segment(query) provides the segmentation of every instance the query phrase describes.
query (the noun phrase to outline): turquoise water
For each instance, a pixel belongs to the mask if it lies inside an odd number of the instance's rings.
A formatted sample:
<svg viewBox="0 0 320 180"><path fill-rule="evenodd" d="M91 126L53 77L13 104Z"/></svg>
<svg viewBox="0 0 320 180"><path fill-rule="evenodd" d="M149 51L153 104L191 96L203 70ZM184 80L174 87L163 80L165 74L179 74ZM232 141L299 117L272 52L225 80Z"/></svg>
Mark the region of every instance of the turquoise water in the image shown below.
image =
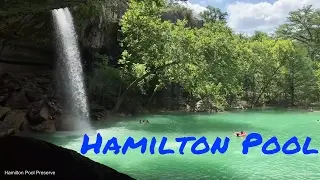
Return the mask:
<svg viewBox="0 0 320 180"><path fill-rule="evenodd" d="M243 138L234 137L231 132L235 131L258 132L264 137L264 141L273 136L276 136L282 144L287 140L293 136L297 136L303 145L304 139L308 136L312 138L311 147L320 150L320 120L320 112L290 111L267 110L263 111L231 112L209 115L202 114L194 115L155 115L123 121L116 124L111 127L103 124L96 124L97 132L100 132L106 142L110 137L117 137L121 145L130 135L137 140L143 137L156 137L159 142L163 136L169 137L166 147L170 148L178 152L180 144L175 142L175 137L190 136L195 136L197 137L206 136L210 145L218 137L223 138L227 136L231 139L228 150L225 154L213 154L209 153L201 155L194 155L190 153L190 148L192 144L186 146L184 156L177 153L173 155L161 155L156 151L155 155L146 154L142 155L138 150L129 150L126 155L119 154L115 155L111 152L106 155L100 154L96 155L91 150L86 156L96 161L109 166L119 171L127 174L139 180L185 180L206 179L211 180L215 179L252 180L274 180L283 179L300 180L309 179L320 180L320 155L311 155L307 156L300 153L293 155L286 155L281 153L274 155L263 155L261 152L261 146L250 149L248 155L242 155L242 144ZM80 152L83 135L70 133L57 133L53 135L44 135L39 137L61 146ZM150 120L150 124L138 124L141 118ZM95 141L95 134L91 136L90 142Z"/></svg>

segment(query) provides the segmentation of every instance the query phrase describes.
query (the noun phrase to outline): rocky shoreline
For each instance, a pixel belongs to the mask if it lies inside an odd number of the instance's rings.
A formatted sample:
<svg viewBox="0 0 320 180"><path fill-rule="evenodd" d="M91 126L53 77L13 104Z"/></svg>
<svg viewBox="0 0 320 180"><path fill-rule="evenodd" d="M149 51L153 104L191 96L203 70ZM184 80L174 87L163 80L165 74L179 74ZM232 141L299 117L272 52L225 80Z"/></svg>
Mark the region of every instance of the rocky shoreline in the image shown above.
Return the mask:
<svg viewBox="0 0 320 180"><path fill-rule="evenodd" d="M72 130L70 119L72 119L71 114L64 106L64 102L69 100L62 97L66 97L61 90L62 89L54 78L52 70L47 72L19 73L8 73L0 74L0 137L8 135L13 135L19 132L24 131L46 132L50 133L62 130ZM189 104L185 103L181 104L185 100L180 100L176 102L172 99L170 105L164 104L160 106L171 107L163 111L167 112L173 111L190 112L208 112L212 113L220 111L219 109L213 102L208 99L199 100ZM100 105L91 103L89 106L90 108L91 119L96 121L105 120L113 121L120 117L130 116L133 114L127 113L121 113L113 114L111 111ZM138 114L161 112L161 110L149 110L141 108L144 110ZM173 105L178 107L176 110L171 110Z"/></svg>

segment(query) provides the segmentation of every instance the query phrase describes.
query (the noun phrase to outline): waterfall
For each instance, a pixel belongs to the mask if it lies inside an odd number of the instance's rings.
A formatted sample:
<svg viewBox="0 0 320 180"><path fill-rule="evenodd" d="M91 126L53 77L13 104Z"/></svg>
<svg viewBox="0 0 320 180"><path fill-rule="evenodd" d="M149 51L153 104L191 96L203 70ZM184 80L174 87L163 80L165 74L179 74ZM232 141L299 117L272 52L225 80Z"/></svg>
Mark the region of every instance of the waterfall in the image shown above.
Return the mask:
<svg viewBox="0 0 320 180"><path fill-rule="evenodd" d="M68 105L71 110L72 114L72 118L65 120L69 122L68 124L72 129L77 130L91 129L89 121L89 113L85 88L84 83L83 72L80 53L79 51L76 31L75 30L72 16L68 8L52 10L54 22L57 41L58 60L59 68L57 68L60 77L60 81L63 81L65 85L64 89L67 95Z"/></svg>

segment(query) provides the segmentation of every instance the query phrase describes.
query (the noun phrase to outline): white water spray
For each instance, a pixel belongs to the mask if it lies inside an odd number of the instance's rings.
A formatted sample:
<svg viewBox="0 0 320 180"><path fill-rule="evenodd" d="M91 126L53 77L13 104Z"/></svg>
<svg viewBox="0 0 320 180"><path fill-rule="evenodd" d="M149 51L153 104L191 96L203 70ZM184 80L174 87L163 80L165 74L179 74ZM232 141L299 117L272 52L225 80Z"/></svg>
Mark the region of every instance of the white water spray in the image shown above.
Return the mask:
<svg viewBox="0 0 320 180"><path fill-rule="evenodd" d="M55 29L57 37L57 46L59 58L58 62L61 66L63 74L59 76L66 79L61 79L61 81L66 81L66 88L67 94L71 97L66 97L73 102L69 102L72 110L72 119L65 120L70 122L69 126L71 125L73 129L78 130L90 130L89 115L86 92L84 85L83 71L82 67L80 54L77 42L77 35L74 28L73 18L68 8L52 10L55 25Z"/></svg>

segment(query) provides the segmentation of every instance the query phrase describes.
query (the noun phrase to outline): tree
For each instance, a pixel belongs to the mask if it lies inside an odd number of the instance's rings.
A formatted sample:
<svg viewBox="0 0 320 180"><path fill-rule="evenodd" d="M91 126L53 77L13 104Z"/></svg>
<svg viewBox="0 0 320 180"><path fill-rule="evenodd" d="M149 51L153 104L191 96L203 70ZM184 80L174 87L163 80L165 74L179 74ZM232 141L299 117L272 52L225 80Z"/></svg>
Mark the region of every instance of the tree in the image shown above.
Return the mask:
<svg viewBox="0 0 320 180"><path fill-rule="evenodd" d="M290 12L286 23L280 26L277 30L277 36L292 39L306 46L308 49L310 57L314 60L317 58L319 59L320 51L320 9L315 9L310 5L296 11Z"/></svg>
<svg viewBox="0 0 320 180"><path fill-rule="evenodd" d="M256 41L263 41L265 39L270 39L270 38L267 33L259 31L255 31L254 35L251 37L251 40Z"/></svg>
<svg viewBox="0 0 320 180"><path fill-rule="evenodd" d="M212 6L207 6L205 11L204 11L200 13L200 17L207 23L224 22L226 22L226 17L229 15L225 12L223 12L218 8L216 8Z"/></svg>
<svg viewBox="0 0 320 180"><path fill-rule="evenodd" d="M191 46L197 41L193 30L185 27L186 21L179 21L175 24L165 21L163 22L160 17L162 11L165 7L165 2L160 5L150 2L139 2L132 0L129 9L121 20L122 30L126 37L123 41L126 50L122 53L123 58L120 62L126 70L136 78L126 89L119 98L114 108L115 113L117 111L130 89L138 85L138 83L144 80L148 81L147 78L151 79L153 75L157 74L158 77L168 78L172 81L178 81L183 82L187 80L179 76L186 71L191 71L197 64L193 62L200 56L195 55L197 50Z"/></svg>
<svg viewBox="0 0 320 180"><path fill-rule="evenodd" d="M320 72L316 67L320 65L312 61L307 51L316 47L308 45L288 39L289 34L285 34L279 38L272 37L265 33L257 31L252 37L248 37L236 34L224 23L226 14L215 8L211 8L202 14L207 20L202 28L188 28L186 20L178 20L173 23L162 19L161 15L169 9L166 1L145 1L131 0L129 8L120 21L124 37L122 44L123 49L122 58L119 62L122 66L120 72L130 77L130 82L121 87L117 101L112 111L117 111L131 90L139 90L139 93L151 95L150 99L166 84L177 84L194 97L202 99L209 99L217 105L222 107L229 106L240 100L248 100L254 107L268 103L284 103L291 105L311 103L313 99L319 99L319 86Z"/></svg>
<svg viewBox="0 0 320 180"><path fill-rule="evenodd" d="M291 106L295 106L296 102L300 102L304 105L308 104L316 99L317 99L318 90L316 82L316 77L313 71L313 61L309 58L306 49L298 45L295 45L294 50L288 59L288 63L286 65L285 74L285 81L284 85L285 85L286 98L289 98Z"/></svg>
<svg viewBox="0 0 320 180"><path fill-rule="evenodd" d="M237 77L240 61L236 61L240 53L236 50L240 44L238 42L239 38L233 34L232 30L224 24L218 23L208 23L202 28L198 29L186 28L186 21L179 21L174 24L160 19L160 15L165 6L159 6L152 4L147 5L141 2L131 1L130 7L122 19L121 23L123 32L126 37L123 42L125 50L121 62L126 70L136 78L127 88L119 98L113 111L117 111L128 91L133 87L137 86L139 82L146 83L152 79L156 75L160 82L167 82L180 84L186 91L199 98L209 98L215 101L223 104L228 96L237 95L241 88L238 84Z"/></svg>
<svg viewBox="0 0 320 180"><path fill-rule="evenodd" d="M245 99L249 101L252 106L260 105L265 103L273 97L278 95L278 91L277 84L281 76L281 72L288 60L293 50L293 45L291 41L285 40L275 40L268 38L259 38L255 40L248 40L247 42L243 43L243 47L241 55L244 62L246 62L246 67L243 80L244 84L245 95Z"/></svg>

